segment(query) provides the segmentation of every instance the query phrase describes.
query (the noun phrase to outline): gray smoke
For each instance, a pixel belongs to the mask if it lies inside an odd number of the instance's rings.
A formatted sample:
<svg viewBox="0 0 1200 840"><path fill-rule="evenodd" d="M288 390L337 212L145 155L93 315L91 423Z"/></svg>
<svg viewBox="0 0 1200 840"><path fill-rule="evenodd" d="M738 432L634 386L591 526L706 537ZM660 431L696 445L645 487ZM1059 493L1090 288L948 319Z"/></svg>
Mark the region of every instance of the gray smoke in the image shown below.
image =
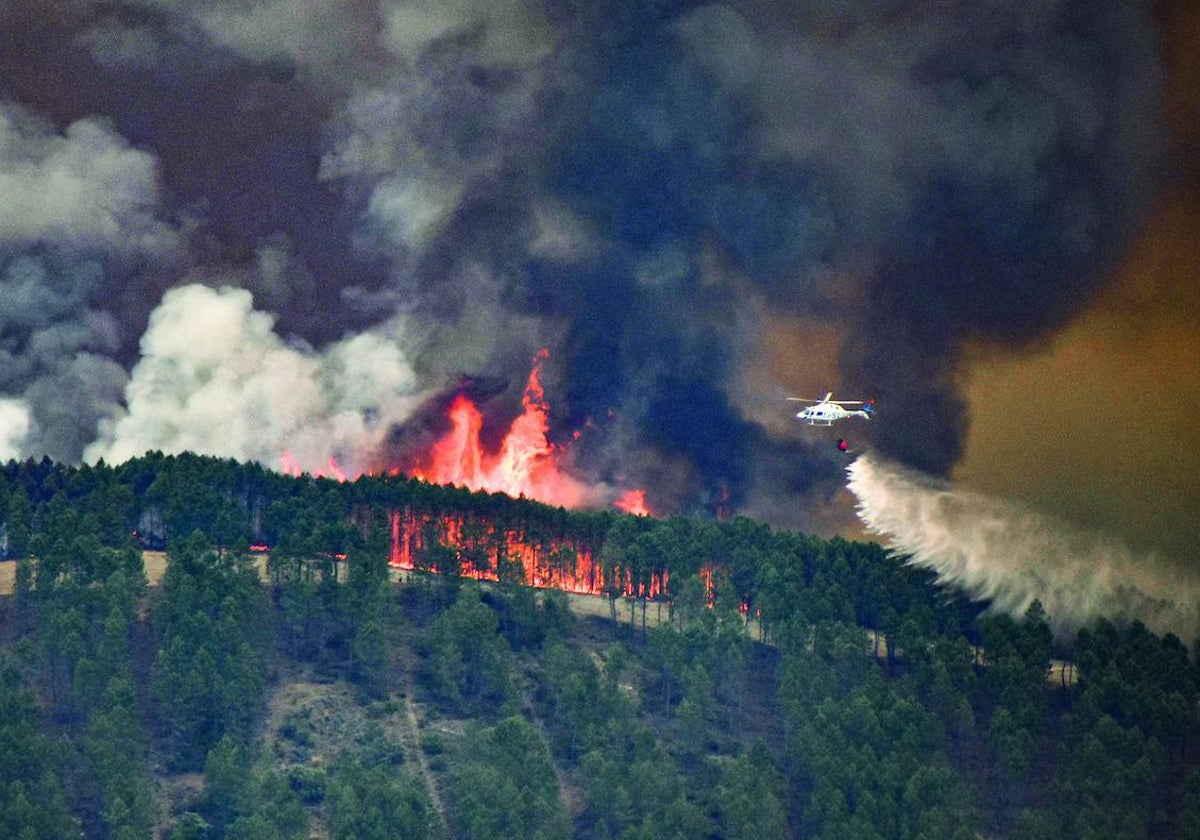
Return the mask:
<svg viewBox="0 0 1200 840"><path fill-rule="evenodd" d="M116 321L103 307L107 288L115 276L138 272L140 264L153 261L169 265L177 246L177 234L155 216L160 191L153 156L132 148L101 120L80 120L69 125L61 135L19 108L0 105L0 390L6 406L0 432L8 457L33 453L73 461L95 435L98 422L117 411L126 376L123 367L112 358L118 348Z"/></svg>
<svg viewBox="0 0 1200 840"><path fill-rule="evenodd" d="M1127 0L915 3L619 2L600 4L409 0L221 0L46 4L18 0L0 9L0 101L19 103L24 152L1 146L0 252L3 256L4 403L7 450L65 458L130 456L143 446L197 446L272 462L301 423L333 430L330 455L404 463L431 421L412 400L469 381L498 429L515 413L533 353L550 348L544 377L559 442L585 431L571 461L587 481L645 485L661 510L764 510L783 525L815 526L809 507L785 500L828 501L842 478L826 444L778 434L762 406L783 392L761 372L765 331L781 317L822 324L835 335L840 381L811 384L874 394L889 416L869 433L879 450L931 472L945 474L959 456L965 417L954 379L964 341L1020 349L1057 327L1086 304L1151 199L1161 150L1158 46L1148 7ZM179 374L194 346L165 352L154 335L163 323L201 335L224 306L241 331L232 337L314 377L309 397L268 419L209 412L208 380ZM237 357L219 353L205 362L223 389L220 404L249 411L270 388L271 369L217 375ZM395 361L394 377L369 360L362 396L336 392L328 366L356 347ZM251 297L165 290L195 284L244 288ZM220 422L240 429L232 437L202 425Z"/></svg>

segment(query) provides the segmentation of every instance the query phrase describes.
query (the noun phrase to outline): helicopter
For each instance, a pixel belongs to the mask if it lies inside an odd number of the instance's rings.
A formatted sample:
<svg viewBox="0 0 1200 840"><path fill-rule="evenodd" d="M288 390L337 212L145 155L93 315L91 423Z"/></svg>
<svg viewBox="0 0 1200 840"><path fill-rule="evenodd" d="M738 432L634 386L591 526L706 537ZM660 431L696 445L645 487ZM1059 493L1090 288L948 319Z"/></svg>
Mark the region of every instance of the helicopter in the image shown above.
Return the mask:
<svg viewBox="0 0 1200 840"><path fill-rule="evenodd" d="M851 416L859 416L870 420L874 410L874 400L863 401L859 400L832 400L833 392L828 392L821 400L792 397L787 397L791 401L814 403L804 408L796 414L796 418L811 425L831 426L835 421L844 419ZM862 409L848 409L844 406L862 406Z"/></svg>

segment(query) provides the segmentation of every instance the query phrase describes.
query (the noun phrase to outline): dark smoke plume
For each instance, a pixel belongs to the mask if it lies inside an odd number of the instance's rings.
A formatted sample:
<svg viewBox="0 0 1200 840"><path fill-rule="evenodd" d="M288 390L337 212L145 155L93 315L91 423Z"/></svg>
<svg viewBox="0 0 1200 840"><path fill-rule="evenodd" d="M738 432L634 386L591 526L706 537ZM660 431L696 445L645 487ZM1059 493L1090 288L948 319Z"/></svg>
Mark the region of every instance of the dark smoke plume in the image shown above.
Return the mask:
<svg viewBox="0 0 1200 840"><path fill-rule="evenodd" d="M0 453L123 458L144 447L196 447L270 461L301 428L329 429L339 455L365 467L396 441L424 395L443 394L465 375L510 383L493 401L515 407L534 352L550 347L545 383L559 437L587 428L574 467L602 482L620 472L674 509L780 510L778 498L830 496L842 479L831 452L769 430L739 384L756 366L769 316L793 315L833 325L839 334L841 381L811 386L863 389L888 407L873 443L887 455L940 474L959 458L966 416L954 382L964 341L1021 349L1084 307L1149 203L1160 153L1158 37L1146 7L1125 0L1018 2L603 3L454 0L230 0L42 3L16 0L0 11L0 103L23 140L0 144L0 298L5 373L0 381ZM223 311L239 326L227 340L261 348L280 368L241 371L201 321ZM260 406L272 379L307 369L314 387L274 413ZM109 165L73 174L74 202L53 167L83 143ZM206 410L217 402L251 415L231 439L201 425L234 420ZM54 224L21 209L37 195L67 196ZM163 348L162 324L195 329L196 344ZM246 289L254 297L179 288L193 284ZM357 393L333 383L365 365ZM211 364L216 379L192 375Z"/></svg>

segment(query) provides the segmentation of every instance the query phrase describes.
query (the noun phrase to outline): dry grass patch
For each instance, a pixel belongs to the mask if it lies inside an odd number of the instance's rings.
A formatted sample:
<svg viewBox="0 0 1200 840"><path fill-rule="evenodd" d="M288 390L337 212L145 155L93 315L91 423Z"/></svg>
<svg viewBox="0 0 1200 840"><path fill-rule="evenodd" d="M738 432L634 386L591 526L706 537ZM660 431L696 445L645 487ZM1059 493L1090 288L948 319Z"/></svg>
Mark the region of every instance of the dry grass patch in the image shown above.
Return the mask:
<svg viewBox="0 0 1200 840"><path fill-rule="evenodd" d="M401 739L404 725L402 704L394 701L380 702L363 705L358 699L353 688L344 682L321 683L300 678L281 682L268 699L263 748L264 754L275 757L283 768L297 765L328 766L348 749L358 753L366 744L396 764L402 760Z"/></svg>

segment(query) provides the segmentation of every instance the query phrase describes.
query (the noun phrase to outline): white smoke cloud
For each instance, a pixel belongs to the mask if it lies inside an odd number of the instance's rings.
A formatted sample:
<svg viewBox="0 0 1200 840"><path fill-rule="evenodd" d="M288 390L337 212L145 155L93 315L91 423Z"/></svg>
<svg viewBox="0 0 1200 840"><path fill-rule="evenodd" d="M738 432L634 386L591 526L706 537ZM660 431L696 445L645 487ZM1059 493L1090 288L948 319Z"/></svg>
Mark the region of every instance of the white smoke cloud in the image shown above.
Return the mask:
<svg viewBox="0 0 1200 840"><path fill-rule="evenodd" d="M424 141L419 135L419 108L413 101L414 93L397 84L398 90L373 89L360 92L352 98L342 115L339 130L343 135L321 162L321 178L371 184L371 195L365 216L368 228L377 240L389 247L420 248L436 233L459 205L465 180L423 149ZM416 99L424 98L420 82L414 79Z"/></svg>
<svg viewBox="0 0 1200 840"><path fill-rule="evenodd" d="M848 466L849 487L858 499L859 515L870 531L885 537L890 548L902 555L910 555L909 563L936 571L939 582L962 589L973 598L991 600L994 608L1019 618L1036 598L1042 602L1057 633L1067 636L1101 615L1117 622L1139 619L1157 633L1173 632L1189 642L1200 627L1200 580L1179 570L1168 574L1156 556L1139 556L1105 534L1086 532L1015 502L962 489L867 454Z"/></svg>
<svg viewBox="0 0 1200 840"><path fill-rule="evenodd" d="M189 15L209 34L223 44L251 58L264 59L283 53L296 59L331 58L332 49L353 35L346 32L346 24L353 21L353 4L335 0L308 0L304 3L296 3L291 0L258 0L248 3L207 2L160 0L159 5L170 7Z"/></svg>
<svg viewBox="0 0 1200 840"><path fill-rule="evenodd" d="M292 66L320 85L340 89L352 83L358 70L371 67L382 48L375 48L382 23L377 0L239 0L148 0L147 4L155 7L181 31L197 30L214 43L254 61L275 63L278 69ZM170 60L171 48L166 41L178 35L153 26L153 17L149 22L104 20L91 27L80 39L100 62L107 64L126 62L141 64Z"/></svg>
<svg viewBox="0 0 1200 840"><path fill-rule="evenodd" d="M253 309L249 291L191 285L169 291L153 314L141 344L142 358L134 368L126 393L127 411L114 421L102 425L100 438L85 451L85 459L120 462L155 449L169 453L192 452L256 461L278 469L285 451L300 468L315 473L330 473L329 457L336 457L340 468L353 476L372 466L371 458L392 424L405 420L420 399L418 381L393 334L372 330L335 344L318 353L301 346L289 346L274 331L274 316Z"/></svg>
<svg viewBox="0 0 1200 840"><path fill-rule="evenodd" d="M497 136L519 137L535 117L536 74L525 84L507 86L503 92L485 94L460 76L432 77L398 70L383 88L367 88L354 94L331 127L332 147L321 159L321 178L370 190L364 221L373 238L387 249L422 249L444 228L472 187L495 179L512 158L530 151L520 143L486 142L477 127L455 131L457 108L476 109L479 118Z"/></svg>
<svg viewBox="0 0 1200 840"><path fill-rule="evenodd" d="M126 141L100 121L86 119L72 123L61 137L14 108L0 106L0 244L18 248L41 244L124 253L166 254L176 245L176 234L153 216L159 193L155 157L130 147Z"/></svg>
<svg viewBox="0 0 1200 840"><path fill-rule="evenodd" d="M511 65L529 63L540 59L551 50L555 37L537 6L520 0L496 0L482 4L474 0L407 0L389 4L385 13L386 24L384 42L395 55L414 62L430 44L455 38L470 40L473 57L487 65Z"/></svg>
<svg viewBox="0 0 1200 840"><path fill-rule="evenodd" d="M20 400L0 398L0 462L5 462L11 459L22 457L22 444L30 428L30 418L28 409Z"/></svg>
<svg viewBox="0 0 1200 840"><path fill-rule="evenodd" d="M318 82L343 85L357 70L370 77L386 55L411 67L432 45L453 42L471 50L473 60L483 66L526 64L539 60L551 51L557 37L538 4L520 0L382 0L247 0L230 4L228 0L150 0L152 5L188 21L218 43L252 60L270 60L284 56L311 71ZM121 29L94 27L86 44L101 56L120 60L137 47L136 58L149 52L136 28Z"/></svg>
<svg viewBox="0 0 1200 840"><path fill-rule="evenodd" d="M179 251L179 233L155 216L160 194L156 157L132 147L102 120L80 119L61 133L15 106L0 105L0 338L0 396L9 405L2 449L16 457L49 455L60 460L76 461L87 442L94 439L99 419L114 414L126 377L120 365L108 358L120 345L117 317L101 308L101 299L121 287L146 264L169 266ZM20 422L12 406L21 406Z"/></svg>
<svg viewBox="0 0 1200 840"><path fill-rule="evenodd" d="M529 137L546 118L538 116L547 69L542 66L559 39L536 4L515 0L480 3L475 0L392 0L380 3L379 45L389 57L385 73L367 78L335 113L327 132L332 143L321 160L321 177L368 193L363 222L372 239L392 255L422 250L435 241L472 192L491 195L506 168L519 169L526 178L532 168L526 158L537 144Z"/></svg>

